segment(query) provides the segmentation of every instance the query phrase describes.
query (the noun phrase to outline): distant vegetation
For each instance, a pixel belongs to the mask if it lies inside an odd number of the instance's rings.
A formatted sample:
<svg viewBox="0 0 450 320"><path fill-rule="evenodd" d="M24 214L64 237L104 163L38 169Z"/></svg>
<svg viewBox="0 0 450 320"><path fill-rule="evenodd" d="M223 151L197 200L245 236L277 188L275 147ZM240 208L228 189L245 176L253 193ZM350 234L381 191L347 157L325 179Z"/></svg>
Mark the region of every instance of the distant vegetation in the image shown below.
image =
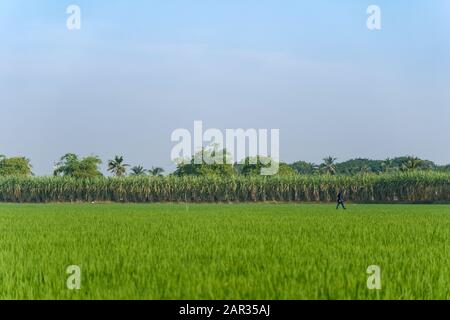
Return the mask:
<svg viewBox="0 0 450 320"><path fill-rule="evenodd" d="M345 175L352 175L372 173L378 174L382 173L403 172L419 170L424 171L431 171L450 172L450 165L442 166L438 166L433 162L428 160L424 160L411 156L404 156L391 159L381 160L373 160L360 158L338 163L336 158L330 157L325 158L322 164L318 165L301 161L296 162L290 165L297 173L304 174L329 174L334 175L338 174Z"/></svg>
<svg viewBox="0 0 450 320"><path fill-rule="evenodd" d="M300 161L289 164L281 162L279 166L278 176L303 175L349 175L372 174L391 173L417 171L427 171L450 172L450 165L440 166L431 161L411 156L406 156L382 160L375 160L358 158L339 163L335 157L328 156L319 164ZM261 169L271 158L246 158L242 163L228 164L209 164L203 160L206 156L215 157L214 151L204 150L191 158L179 163L175 171L168 175L180 176L233 176L238 175L249 176L260 175ZM104 176L99 167L103 161L97 156L80 157L72 152L60 157L54 168L53 176L62 176L78 178L92 178ZM165 173L163 168L157 167L146 169L141 165L132 166L126 163L123 156L116 155L114 159L108 160L108 172L117 177L134 176L161 176ZM10 158L0 155L0 176L33 176L30 160L23 157L14 157Z"/></svg>
<svg viewBox="0 0 450 320"><path fill-rule="evenodd" d="M239 175L223 176L214 175L196 176L180 176L150 177L146 176L126 177L100 177L85 179L70 177L0 177L0 202L29 202L34 203L57 202L207 202L262 202L266 201L285 202L334 202L338 192L343 190L346 200L361 203L450 203L450 173L443 173L432 171L413 171L392 173L349 175L301 175L297 174L282 176Z"/></svg>
<svg viewBox="0 0 450 320"><path fill-rule="evenodd" d="M272 176L261 176L260 171L267 159L258 158L256 162L248 157L243 163L235 164L196 164L195 157L188 161L180 162L173 173L163 176L164 170L156 166L147 170L142 165L132 166L126 163L123 156L117 156L108 161L108 171L115 177L104 177L99 168L102 161L96 156L81 157L70 153L63 156L54 166L54 177L32 177L32 168L28 159L21 157L10 158L0 157L0 202L77 202L107 201L122 202L244 202L267 201L325 202L334 201L337 193L342 190L347 200L364 203L429 202L441 202L450 203L450 166L439 167L432 162L414 157L401 157L382 161L378 160L358 159L338 163L334 157L326 157L320 165L300 161L292 164L280 163L278 175Z"/></svg>

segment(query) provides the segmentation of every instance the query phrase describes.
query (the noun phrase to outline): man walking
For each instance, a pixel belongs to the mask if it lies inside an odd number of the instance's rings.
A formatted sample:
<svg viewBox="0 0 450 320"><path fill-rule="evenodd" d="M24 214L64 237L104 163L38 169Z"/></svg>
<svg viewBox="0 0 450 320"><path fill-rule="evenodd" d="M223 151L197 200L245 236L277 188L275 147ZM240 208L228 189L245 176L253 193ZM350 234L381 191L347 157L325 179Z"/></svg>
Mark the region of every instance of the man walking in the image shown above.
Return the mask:
<svg viewBox="0 0 450 320"><path fill-rule="evenodd" d="M337 204L336 209L338 210L341 205L343 209L346 210L345 203L344 205L344 200L342 191L339 191L337 198Z"/></svg>

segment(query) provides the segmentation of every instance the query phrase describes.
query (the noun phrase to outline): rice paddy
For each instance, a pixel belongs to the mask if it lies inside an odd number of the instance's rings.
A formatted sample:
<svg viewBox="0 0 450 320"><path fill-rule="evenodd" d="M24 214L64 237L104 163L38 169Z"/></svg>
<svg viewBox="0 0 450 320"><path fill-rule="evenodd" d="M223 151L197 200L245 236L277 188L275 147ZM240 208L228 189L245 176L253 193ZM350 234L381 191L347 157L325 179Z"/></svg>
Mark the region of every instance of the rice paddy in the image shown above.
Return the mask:
<svg viewBox="0 0 450 320"><path fill-rule="evenodd" d="M351 205L347 211L336 211L333 205L257 204L78 204L0 204L0 299L450 299L450 205ZM66 268L72 265L79 266L81 271L81 290L68 290ZM373 265L381 267L381 290L368 290L367 285L367 268Z"/></svg>

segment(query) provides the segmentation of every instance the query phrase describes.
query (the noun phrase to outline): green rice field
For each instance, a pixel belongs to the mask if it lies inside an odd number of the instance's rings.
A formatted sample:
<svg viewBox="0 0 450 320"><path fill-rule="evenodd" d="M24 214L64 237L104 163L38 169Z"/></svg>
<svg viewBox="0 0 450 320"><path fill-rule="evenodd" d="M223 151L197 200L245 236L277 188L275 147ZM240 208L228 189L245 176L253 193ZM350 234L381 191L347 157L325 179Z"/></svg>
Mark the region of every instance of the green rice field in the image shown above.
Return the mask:
<svg viewBox="0 0 450 320"><path fill-rule="evenodd" d="M285 204L199 204L195 205L175 204L57 204L35 205L1 204L0 209L0 299L450 299L450 205L350 205L347 211L337 211L333 205ZM66 283L68 276L66 270L71 264L81 268L81 290L68 290ZM374 264L381 268L381 290L368 290L367 285L367 268Z"/></svg>

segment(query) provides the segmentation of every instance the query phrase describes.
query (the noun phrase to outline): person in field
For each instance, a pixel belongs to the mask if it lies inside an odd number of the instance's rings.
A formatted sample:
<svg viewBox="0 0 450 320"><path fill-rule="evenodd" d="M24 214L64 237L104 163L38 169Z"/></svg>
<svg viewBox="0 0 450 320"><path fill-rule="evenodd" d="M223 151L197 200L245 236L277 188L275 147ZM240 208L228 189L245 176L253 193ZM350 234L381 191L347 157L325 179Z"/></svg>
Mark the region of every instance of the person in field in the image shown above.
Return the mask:
<svg viewBox="0 0 450 320"><path fill-rule="evenodd" d="M344 204L344 199L342 191L339 191L338 195L337 196L337 204L336 209L340 209L339 208L341 205L343 209L346 210L345 203Z"/></svg>

